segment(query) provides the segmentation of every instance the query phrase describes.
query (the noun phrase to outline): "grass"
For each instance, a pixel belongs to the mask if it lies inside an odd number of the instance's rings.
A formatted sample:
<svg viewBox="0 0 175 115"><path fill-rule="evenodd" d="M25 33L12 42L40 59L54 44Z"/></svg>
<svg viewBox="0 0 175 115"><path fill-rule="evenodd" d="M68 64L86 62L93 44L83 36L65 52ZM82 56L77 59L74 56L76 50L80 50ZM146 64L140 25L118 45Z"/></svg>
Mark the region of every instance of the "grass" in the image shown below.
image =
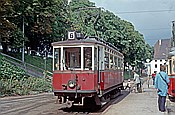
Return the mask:
<svg viewBox="0 0 175 115"><path fill-rule="evenodd" d="M43 57L39 56L34 56L25 54L24 58L25 56L25 62L33 65L37 67L45 70L46 67L46 71L47 70L51 72L52 72L52 58L48 58L45 60ZM9 52L8 55L9 55L16 58L20 60L22 60L22 56L21 55L23 54L19 53L15 53ZM45 64L46 61L46 65Z"/></svg>
<svg viewBox="0 0 175 115"><path fill-rule="evenodd" d="M125 71L124 74L124 78L125 80L133 78L132 74L131 76L131 71L129 70L127 71Z"/></svg>
<svg viewBox="0 0 175 115"><path fill-rule="evenodd" d="M6 60L7 57L4 57L0 54L0 89L0 97L15 95L24 95L35 94L43 92L48 92L52 91L52 87L51 80L46 78L41 78L33 77L25 75L25 71L22 69L14 65L12 65L8 62ZM31 59L30 55L28 59Z"/></svg>

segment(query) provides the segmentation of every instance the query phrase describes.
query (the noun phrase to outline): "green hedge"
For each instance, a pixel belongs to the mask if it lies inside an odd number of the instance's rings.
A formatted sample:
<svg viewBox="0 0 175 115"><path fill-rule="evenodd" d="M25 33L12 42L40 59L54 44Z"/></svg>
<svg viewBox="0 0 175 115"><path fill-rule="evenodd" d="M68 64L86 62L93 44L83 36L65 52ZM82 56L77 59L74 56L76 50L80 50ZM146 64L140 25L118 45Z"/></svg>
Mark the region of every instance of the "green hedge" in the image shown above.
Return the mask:
<svg viewBox="0 0 175 115"><path fill-rule="evenodd" d="M25 75L25 71L16 66L12 65L4 60L2 56L0 56L0 96L13 95L26 95L36 93L52 91L52 89L51 82L46 79L42 78L36 78L28 76Z"/></svg>

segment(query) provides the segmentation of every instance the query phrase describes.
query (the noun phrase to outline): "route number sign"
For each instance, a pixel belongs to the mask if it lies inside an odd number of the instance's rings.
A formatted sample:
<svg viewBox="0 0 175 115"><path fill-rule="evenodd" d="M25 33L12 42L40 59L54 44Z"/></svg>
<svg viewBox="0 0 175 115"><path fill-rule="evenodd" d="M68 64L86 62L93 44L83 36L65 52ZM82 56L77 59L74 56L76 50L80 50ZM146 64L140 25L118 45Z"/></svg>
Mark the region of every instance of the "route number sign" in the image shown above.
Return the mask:
<svg viewBox="0 0 175 115"><path fill-rule="evenodd" d="M75 32L68 32L68 39L75 39Z"/></svg>

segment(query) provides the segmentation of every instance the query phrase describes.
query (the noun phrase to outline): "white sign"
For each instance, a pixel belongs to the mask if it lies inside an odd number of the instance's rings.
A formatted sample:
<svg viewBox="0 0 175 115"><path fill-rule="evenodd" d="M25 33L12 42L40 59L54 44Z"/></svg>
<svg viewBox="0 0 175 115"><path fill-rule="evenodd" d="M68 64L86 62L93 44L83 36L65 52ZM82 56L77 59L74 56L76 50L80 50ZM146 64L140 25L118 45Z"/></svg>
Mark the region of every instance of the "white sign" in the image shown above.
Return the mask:
<svg viewBox="0 0 175 115"><path fill-rule="evenodd" d="M68 39L75 39L75 32L68 32Z"/></svg>

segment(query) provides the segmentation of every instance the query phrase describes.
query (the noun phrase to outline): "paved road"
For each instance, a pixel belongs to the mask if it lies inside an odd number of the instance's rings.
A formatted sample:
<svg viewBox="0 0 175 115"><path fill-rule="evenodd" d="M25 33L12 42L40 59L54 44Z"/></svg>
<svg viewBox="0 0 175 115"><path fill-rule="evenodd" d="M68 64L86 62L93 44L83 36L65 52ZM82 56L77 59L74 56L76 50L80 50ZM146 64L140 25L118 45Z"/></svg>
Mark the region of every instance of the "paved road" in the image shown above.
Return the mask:
<svg viewBox="0 0 175 115"><path fill-rule="evenodd" d="M175 103L171 102L167 98L167 107L169 111L169 113L162 113L158 111L157 104L157 96L156 91L153 87L152 84L148 89L146 83L142 86L144 87L143 91L145 92L141 93L131 93L128 95L127 91L123 91L122 95L115 99L111 100L112 104L108 106L103 110L99 112L79 112L75 111L71 112L67 112L62 110L62 105L59 104L55 104L56 98L53 94L54 93L46 94L42 94L30 96L9 97L1 98L0 99L0 115L76 115L88 115L86 114L95 115L102 115L100 114L107 115L159 115L164 114L171 115L175 115Z"/></svg>
<svg viewBox="0 0 175 115"><path fill-rule="evenodd" d="M105 115L162 115L160 114L167 115L175 115L175 103L169 101L168 97L167 100L167 108L170 110L165 113L159 112L158 110L157 101L158 97L156 91L156 90L153 85L150 85L149 89L146 81L143 85L143 93L135 93L133 92L128 95L125 99L120 102L116 104L112 104L105 112L102 113Z"/></svg>

